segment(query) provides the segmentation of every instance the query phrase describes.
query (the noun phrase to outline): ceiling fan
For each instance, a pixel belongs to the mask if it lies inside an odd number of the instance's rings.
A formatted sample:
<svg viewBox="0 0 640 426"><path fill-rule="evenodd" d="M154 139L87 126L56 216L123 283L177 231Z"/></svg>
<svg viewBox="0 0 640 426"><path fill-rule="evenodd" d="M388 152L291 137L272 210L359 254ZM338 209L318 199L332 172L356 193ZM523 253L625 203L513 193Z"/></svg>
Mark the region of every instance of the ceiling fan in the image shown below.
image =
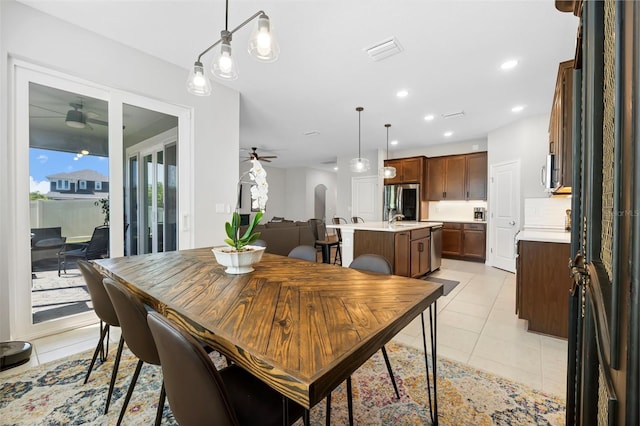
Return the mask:
<svg viewBox="0 0 640 426"><path fill-rule="evenodd" d="M98 115L94 113L90 112L84 113L82 111L83 105L81 100L80 103L72 103L68 104L74 109L68 111L66 115L65 123L70 127L77 128L83 128L87 126L87 123L108 126L108 122L97 119Z"/></svg>
<svg viewBox="0 0 640 426"><path fill-rule="evenodd" d="M70 127L80 129L85 127L92 130L91 124L95 124L104 126L108 126L108 122L98 119L99 115L90 111L86 113L82 111L83 105L82 101L76 103L73 102L68 105L73 108L64 113L38 105L32 104L30 106L58 115L56 116L47 116L31 115L31 118L39 118L37 119L48 118L59 119L65 116L65 124Z"/></svg>
<svg viewBox="0 0 640 426"><path fill-rule="evenodd" d="M249 157L247 157L244 161L256 160L266 162L271 162L272 159L276 159L278 157L274 155L262 156L260 156L257 152L257 147L252 147L251 150L253 150L249 153Z"/></svg>

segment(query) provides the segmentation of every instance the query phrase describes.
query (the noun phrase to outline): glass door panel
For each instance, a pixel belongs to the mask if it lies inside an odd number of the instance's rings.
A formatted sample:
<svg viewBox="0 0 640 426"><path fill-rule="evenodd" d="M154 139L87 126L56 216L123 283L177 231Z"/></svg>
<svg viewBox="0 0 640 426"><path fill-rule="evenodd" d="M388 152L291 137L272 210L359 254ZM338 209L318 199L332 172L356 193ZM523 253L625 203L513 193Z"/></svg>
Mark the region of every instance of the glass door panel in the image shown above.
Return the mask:
<svg viewBox="0 0 640 426"><path fill-rule="evenodd" d="M164 193L164 216L165 230L164 247L166 251L173 251L177 250L177 217L178 219L177 205L177 146L174 144L165 147L165 169L164 174L165 178Z"/></svg>
<svg viewBox="0 0 640 426"><path fill-rule="evenodd" d="M77 259L108 258L109 192L108 105L106 101L31 82L29 86L29 128L30 232L32 284L31 297L32 324L55 320L93 310L83 278L76 264ZM106 235L102 227L106 225Z"/></svg>

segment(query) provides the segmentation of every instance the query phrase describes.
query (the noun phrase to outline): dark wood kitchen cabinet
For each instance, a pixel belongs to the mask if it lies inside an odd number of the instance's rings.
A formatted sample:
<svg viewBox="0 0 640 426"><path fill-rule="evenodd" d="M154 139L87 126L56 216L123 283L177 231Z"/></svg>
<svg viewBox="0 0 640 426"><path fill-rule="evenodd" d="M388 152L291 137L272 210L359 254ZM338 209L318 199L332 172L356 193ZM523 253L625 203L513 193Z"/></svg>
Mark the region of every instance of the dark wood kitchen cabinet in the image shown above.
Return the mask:
<svg viewBox="0 0 640 426"><path fill-rule="evenodd" d="M453 200L486 200L487 186L487 152L428 158L428 188L426 193L428 201Z"/></svg>
<svg viewBox="0 0 640 426"><path fill-rule="evenodd" d="M385 166L391 166L396 168L396 175L394 178L384 179L384 185L393 184L416 183L422 184L424 180L426 164L426 157L422 156L418 156L416 157L412 157L388 160L383 161Z"/></svg>
<svg viewBox="0 0 640 426"><path fill-rule="evenodd" d="M571 283L567 267L570 257L570 244L530 241L518 241L518 255L516 265L516 312L519 318L528 320L528 330L558 337L567 338L568 334L568 306Z"/></svg>
<svg viewBox="0 0 640 426"><path fill-rule="evenodd" d="M482 223L460 223L444 222L442 232L442 257L468 260L485 261L486 257L486 224Z"/></svg>
<svg viewBox="0 0 640 426"><path fill-rule="evenodd" d="M559 64L558 74L555 89L550 119L549 130L549 153L554 155L554 169L552 173L553 185L556 188L555 193L571 193L572 177L572 137L573 115L573 76L574 60L569 60Z"/></svg>
<svg viewBox="0 0 640 426"><path fill-rule="evenodd" d="M411 230L396 232L356 230L354 234L354 258L363 254L377 254L386 258L393 267L393 273L400 276L417 277L430 272L430 244L431 228L421 228Z"/></svg>

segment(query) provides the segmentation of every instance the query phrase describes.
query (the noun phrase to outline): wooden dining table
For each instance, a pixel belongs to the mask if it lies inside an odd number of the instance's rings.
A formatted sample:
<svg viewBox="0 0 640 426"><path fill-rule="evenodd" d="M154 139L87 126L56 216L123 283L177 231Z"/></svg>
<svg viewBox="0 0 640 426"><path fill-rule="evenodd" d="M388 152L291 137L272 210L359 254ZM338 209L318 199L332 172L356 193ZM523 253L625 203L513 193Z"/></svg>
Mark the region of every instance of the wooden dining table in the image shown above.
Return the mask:
<svg viewBox="0 0 640 426"><path fill-rule="evenodd" d="M123 284L153 309L177 323L282 394L308 409L318 403L413 320L434 304L443 292L442 285L425 280L363 272L338 266L311 262L266 253L250 273L239 275L226 274L225 267L217 263L209 247L196 249L97 260L92 261L102 273ZM435 368L435 335L432 335L433 368ZM431 332L435 334L435 311L431 323ZM434 379L429 391L435 395L436 388ZM437 424L437 402L433 415ZM427 358L425 352L425 363L429 379Z"/></svg>

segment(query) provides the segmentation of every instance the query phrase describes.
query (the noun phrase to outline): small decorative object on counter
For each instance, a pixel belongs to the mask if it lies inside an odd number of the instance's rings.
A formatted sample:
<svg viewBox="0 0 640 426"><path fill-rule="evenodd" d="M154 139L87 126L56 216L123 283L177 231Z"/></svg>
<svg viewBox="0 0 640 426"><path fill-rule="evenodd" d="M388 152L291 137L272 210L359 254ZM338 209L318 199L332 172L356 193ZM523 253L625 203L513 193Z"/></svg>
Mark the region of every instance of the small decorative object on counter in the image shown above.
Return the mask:
<svg viewBox="0 0 640 426"><path fill-rule="evenodd" d="M565 229L566 231L570 231L571 229L571 209L567 209L566 211L565 222Z"/></svg>

